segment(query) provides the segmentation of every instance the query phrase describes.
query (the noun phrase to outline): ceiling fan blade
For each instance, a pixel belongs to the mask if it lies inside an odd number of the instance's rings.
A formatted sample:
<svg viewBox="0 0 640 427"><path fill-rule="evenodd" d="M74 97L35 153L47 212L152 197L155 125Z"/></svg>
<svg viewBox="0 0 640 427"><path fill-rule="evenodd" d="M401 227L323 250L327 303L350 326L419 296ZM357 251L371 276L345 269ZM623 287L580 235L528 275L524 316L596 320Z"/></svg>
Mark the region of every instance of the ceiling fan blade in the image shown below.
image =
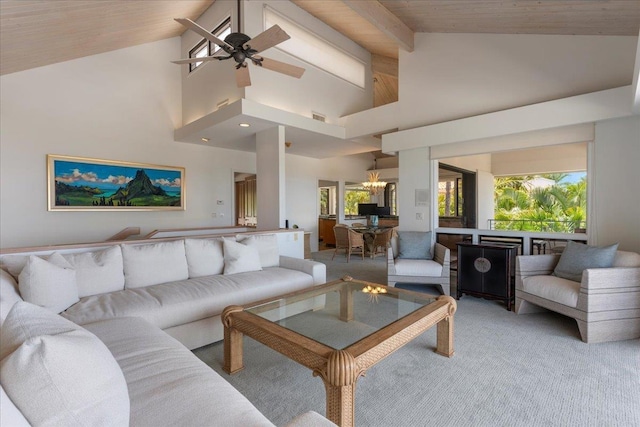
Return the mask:
<svg viewBox="0 0 640 427"><path fill-rule="evenodd" d="M285 74L297 78L301 78L305 71L305 69L300 67L295 66L290 64L267 58L262 57L261 66L267 69Z"/></svg>
<svg viewBox="0 0 640 427"><path fill-rule="evenodd" d="M191 20L187 18L175 18L175 22L176 21L192 30L212 42L222 47L227 47L233 49L233 46L232 46L220 39L215 36L204 28L199 25Z"/></svg>
<svg viewBox="0 0 640 427"><path fill-rule="evenodd" d="M237 69L235 73L237 85L239 87L244 87L249 86L251 85L251 81L248 67L244 66L246 67L241 67Z"/></svg>
<svg viewBox="0 0 640 427"><path fill-rule="evenodd" d="M211 61L217 59L219 59L219 56L206 56L208 57L203 57L195 58L197 57L192 58L188 58L172 61L170 62L177 64L183 64L200 62L207 61Z"/></svg>
<svg viewBox="0 0 640 427"><path fill-rule="evenodd" d="M249 47L257 52L261 52L282 42L289 39L290 36L276 24L250 40L242 46L246 49Z"/></svg>

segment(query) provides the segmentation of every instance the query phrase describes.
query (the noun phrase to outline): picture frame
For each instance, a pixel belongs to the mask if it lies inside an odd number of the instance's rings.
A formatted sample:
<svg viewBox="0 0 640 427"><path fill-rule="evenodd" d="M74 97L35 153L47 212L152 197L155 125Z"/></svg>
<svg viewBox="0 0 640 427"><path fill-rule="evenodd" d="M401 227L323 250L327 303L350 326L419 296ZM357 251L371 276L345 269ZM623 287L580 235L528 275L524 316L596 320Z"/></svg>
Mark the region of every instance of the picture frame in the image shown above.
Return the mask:
<svg viewBox="0 0 640 427"><path fill-rule="evenodd" d="M186 210L185 171L184 167L163 166L159 165L49 154L47 158L48 211L144 211L167 210Z"/></svg>

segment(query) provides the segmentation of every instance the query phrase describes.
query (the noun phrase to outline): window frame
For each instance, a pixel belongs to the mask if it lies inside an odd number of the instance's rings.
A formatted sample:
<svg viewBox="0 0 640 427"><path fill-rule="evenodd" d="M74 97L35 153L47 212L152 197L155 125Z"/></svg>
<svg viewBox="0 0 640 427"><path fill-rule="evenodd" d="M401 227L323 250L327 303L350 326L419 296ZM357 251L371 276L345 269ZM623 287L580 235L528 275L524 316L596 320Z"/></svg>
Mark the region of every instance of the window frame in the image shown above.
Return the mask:
<svg viewBox="0 0 640 427"><path fill-rule="evenodd" d="M221 47L203 37L193 48L189 50L188 57L191 58L196 58L196 54L202 51L202 47L206 44L207 56L211 56L221 49ZM225 32L228 28L230 32L233 32L231 24L231 16L227 16L224 20L211 31L212 34L220 38L221 34ZM205 62L205 61L190 63L189 66L189 73L190 73L200 68Z"/></svg>

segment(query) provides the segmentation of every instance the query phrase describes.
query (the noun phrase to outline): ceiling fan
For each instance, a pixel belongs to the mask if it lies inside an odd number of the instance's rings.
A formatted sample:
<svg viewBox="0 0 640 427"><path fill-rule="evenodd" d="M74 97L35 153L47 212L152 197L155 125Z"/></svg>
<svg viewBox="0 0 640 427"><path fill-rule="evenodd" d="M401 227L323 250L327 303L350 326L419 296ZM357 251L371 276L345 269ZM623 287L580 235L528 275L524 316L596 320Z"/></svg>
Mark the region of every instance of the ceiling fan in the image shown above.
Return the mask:
<svg viewBox="0 0 640 427"><path fill-rule="evenodd" d="M261 56L256 54L279 44L291 37L276 24L255 37L251 38L245 34L237 32L229 34L223 41L190 19L184 18L175 18L177 22L194 31L222 48L211 56L182 59L170 62L178 64L185 64L204 61L233 59L236 63L236 81L238 87L250 86L251 82L247 63L248 59L255 65L297 78L301 77L306 69Z"/></svg>

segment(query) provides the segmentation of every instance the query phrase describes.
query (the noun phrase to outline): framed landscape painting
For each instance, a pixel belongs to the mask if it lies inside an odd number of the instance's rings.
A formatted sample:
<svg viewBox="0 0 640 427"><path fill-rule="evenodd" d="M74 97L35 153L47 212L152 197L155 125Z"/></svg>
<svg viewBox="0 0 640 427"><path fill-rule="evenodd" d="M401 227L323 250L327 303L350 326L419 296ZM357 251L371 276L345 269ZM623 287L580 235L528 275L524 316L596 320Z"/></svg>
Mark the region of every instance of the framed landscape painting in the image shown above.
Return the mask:
<svg viewBox="0 0 640 427"><path fill-rule="evenodd" d="M47 155L48 192L48 210L74 211L89 210L129 211L152 210L185 210L185 168L146 164L55 155Z"/></svg>

